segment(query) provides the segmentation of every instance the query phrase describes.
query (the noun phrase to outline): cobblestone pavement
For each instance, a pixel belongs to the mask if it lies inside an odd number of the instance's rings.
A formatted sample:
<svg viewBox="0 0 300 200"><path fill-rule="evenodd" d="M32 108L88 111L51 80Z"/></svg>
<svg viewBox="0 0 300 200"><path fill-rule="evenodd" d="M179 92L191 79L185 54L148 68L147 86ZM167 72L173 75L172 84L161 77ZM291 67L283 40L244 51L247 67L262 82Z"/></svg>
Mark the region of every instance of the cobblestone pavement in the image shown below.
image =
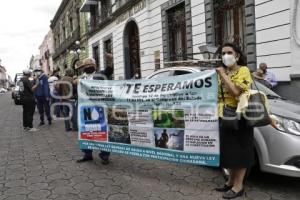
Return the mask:
<svg viewBox="0 0 300 200"><path fill-rule="evenodd" d="M46 199L65 200L72 199L76 200L83 199L89 200L104 199L113 200L117 199L124 200L128 199L169 200L179 199L194 200L213 200L222 199L220 194L214 191L213 188L224 183L219 169L150 160L113 154L109 165L103 166L96 154L94 162L78 164L74 161L81 156L76 140L78 135L74 132L63 132L63 122L56 122L51 126L44 126L38 133L26 133L22 132L21 117L22 110L20 106L13 105L9 95L0 95L0 200L13 200L33 199L42 200ZM294 200L300 200L300 180L272 175L259 173L254 175L248 182L246 188L247 196L240 199L271 200L281 200L285 199ZM35 125L38 122L36 113Z"/></svg>

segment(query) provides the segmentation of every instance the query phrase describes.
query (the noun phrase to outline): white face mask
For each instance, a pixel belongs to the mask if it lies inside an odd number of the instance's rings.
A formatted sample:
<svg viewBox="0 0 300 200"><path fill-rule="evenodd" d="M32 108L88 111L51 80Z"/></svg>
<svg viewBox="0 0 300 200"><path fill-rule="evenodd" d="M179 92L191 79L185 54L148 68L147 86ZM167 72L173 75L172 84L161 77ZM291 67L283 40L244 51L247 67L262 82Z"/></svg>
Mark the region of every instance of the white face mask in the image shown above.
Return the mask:
<svg viewBox="0 0 300 200"><path fill-rule="evenodd" d="M223 62L225 66L230 67L234 65L234 63L235 65L237 61L235 57L233 56L235 55L224 54L226 55L222 56L222 62Z"/></svg>

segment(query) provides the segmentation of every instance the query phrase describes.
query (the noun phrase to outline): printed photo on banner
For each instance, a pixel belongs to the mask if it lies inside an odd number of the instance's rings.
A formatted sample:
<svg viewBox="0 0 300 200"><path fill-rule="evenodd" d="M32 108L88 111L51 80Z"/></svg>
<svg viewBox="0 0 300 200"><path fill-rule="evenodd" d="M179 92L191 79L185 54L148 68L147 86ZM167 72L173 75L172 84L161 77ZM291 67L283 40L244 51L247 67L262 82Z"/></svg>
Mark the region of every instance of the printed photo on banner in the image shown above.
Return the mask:
<svg viewBox="0 0 300 200"><path fill-rule="evenodd" d="M180 109L175 109L173 110L153 110L152 113L152 118L154 123L154 127L159 128L185 128L184 114L184 110Z"/></svg>
<svg viewBox="0 0 300 200"><path fill-rule="evenodd" d="M108 124L113 125L124 126L128 126L128 120L127 109L123 108L113 107L109 107L108 110Z"/></svg>
<svg viewBox="0 0 300 200"><path fill-rule="evenodd" d="M80 109L80 138L84 140L99 141L107 141L108 136L107 133L107 124L105 115L105 111L103 107L99 106L91 105L93 106L81 106Z"/></svg>
<svg viewBox="0 0 300 200"><path fill-rule="evenodd" d="M128 126L124 126L110 125L109 128L109 142L117 143L130 144L131 144L130 135L128 130Z"/></svg>
<svg viewBox="0 0 300 200"><path fill-rule="evenodd" d="M183 151L184 149L184 130L178 129L155 128L154 130L155 146L160 148L178 150Z"/></svg>

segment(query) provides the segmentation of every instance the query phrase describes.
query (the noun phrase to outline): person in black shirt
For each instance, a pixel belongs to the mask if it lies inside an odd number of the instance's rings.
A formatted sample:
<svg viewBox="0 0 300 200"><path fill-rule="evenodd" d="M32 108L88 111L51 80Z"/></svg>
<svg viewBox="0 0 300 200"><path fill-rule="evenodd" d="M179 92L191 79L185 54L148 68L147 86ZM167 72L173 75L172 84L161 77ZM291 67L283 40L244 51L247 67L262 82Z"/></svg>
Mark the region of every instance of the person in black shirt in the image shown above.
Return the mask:
<svg viewBox="0 0 300 200"><path fill-rule="evenodd" d="M24 131L34 132L39 131L35 128L33 128L33 117L35 110L36 102L35 104L34 92L36 88L37 88L39 83L38 79L36 80L34 86L29 79L30 75L31 77L31 72L27 69L23 71L23 75L24 75L21 79L19 84L20 88L20 97L23 108L23 125Z"/></svg>

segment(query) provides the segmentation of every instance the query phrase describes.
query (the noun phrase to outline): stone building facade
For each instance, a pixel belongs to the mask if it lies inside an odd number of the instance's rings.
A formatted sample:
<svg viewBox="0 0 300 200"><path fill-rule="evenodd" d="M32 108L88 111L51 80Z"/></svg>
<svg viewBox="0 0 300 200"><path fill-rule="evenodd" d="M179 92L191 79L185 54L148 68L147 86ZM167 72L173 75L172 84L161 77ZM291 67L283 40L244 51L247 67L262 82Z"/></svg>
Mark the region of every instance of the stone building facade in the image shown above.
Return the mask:
<svg viewBox="0 0 300 200"><path fill-rule="evenodd" d="M80 13L79 11L80 7L83 2L82 0L71 0L73 1L66 0L62 0L61 4L54 17L52 21L50 26L53 33L54 52L53 56L54 68L60 68L62 73L68 68L72 68L75 69L79 62L83 59L88 55L87 48L87 18L85 13ZM70 53L72 49L77 48L76 41L80 41L80 47L84 50L79 53L73 54Z"/></svg>
<svg viewBox="0 0 300 200"><path fill-rule="evenodd" d="M102 68L106 68L106 53L112 53L114 60L113 62L115 75L115 79L129 79L137 74L141 77L145 77L155 70L159 68L165 67L164 63L171 61L188 60L197 58L201 58L199 47L207 44L211 44L217 46L225 42L235 42L242 46L248 57L248 66L254 70L256 66L255 36L254 11L254 0L215 1L201 0L134 0L130 1L122 0L88 0L83 5L80 11L90 13L90 27L89 34L90 36L88 44L90 56L94 57ZM215 19L218 23L219 30L214 26ZM219 12L226 7L224 16ZM224 24L234 26L231 28L225 27ZM227 33L223 30L228 29Z"/></svg>
<svg viewBox="0 0 300 200"><path fill-rule="evenodd" d="M40 54L40 61L41 67L46 74L51 74L51 73L53 70L53 61L52 57L54 53L53 35L51 29L44 38L43 42L42 43L39 48Z"/></svg>
<svg viewBox="0 0 300 200"><path fill-rule="evenodd" d="M201 58L199 47L207 44L218 46L228 42L233 42L239 44L247 57L247 65L254 72L260 62L267 62L270 71L274 73L278 79L279 84L275 90L283 96L291 100L300 101L300 96L295 95L294 91L300 89L300 61L299 57L300 51L300 19L300 3L296 0L287 1L277 0L130 0L86 0L81 8L81 12L88 12L90 16L90 24L88 45L89 55L94 57L102 69L107 66L106 53L113 53L114 79L130 79L136 74L145 77L158 68L165 67L164 63L170 61L185 60Z"/></svg>
<svg viewBox="0 0 300 200"><path fill-rule="evenodd" d="M8 88L8 78L7 74L6 69L5 67L0 65L0 89L2 88L6 88L4 89Z"/></svg>
<svg viewBox="0 0 300 200"><path fill-rule="evenodd" d="M30 61L29 65L29 69L33 71L36 69L42 68L41 67L41 59L40 55L32 55Z"/></svg>

